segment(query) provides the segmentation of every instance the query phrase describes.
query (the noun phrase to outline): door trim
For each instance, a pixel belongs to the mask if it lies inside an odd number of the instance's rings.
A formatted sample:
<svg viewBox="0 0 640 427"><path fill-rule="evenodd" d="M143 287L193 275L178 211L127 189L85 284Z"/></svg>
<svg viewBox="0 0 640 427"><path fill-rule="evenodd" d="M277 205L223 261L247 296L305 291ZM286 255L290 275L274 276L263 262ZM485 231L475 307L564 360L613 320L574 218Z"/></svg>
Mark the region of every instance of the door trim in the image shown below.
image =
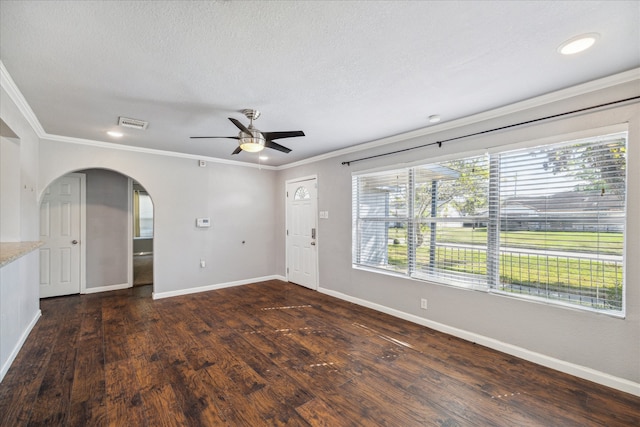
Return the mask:
<svg viewBox="0 0 640 427"><path fill-rule="evenodd" d="M85 294L86 292L86 243L86 174L84 173L76 172L68 175L79 175L80 181L80 240L81 244L80 251L80 294Z"/></svg>
<svg viewBox="0 0 640 427"><path fill-rule="evenodd" d="M316 212L314 212L316 219L316 227L318 230L318 237L316 238L317 246L315 252L315 262L316 266L315 271L315 288L316 292L320 288L319 281L319 250L321 237L320 236L318 217L318 178L317 174L311 175L290 179L285 181L284 191L285 229L284 238L285 236L285 276L288 282L289 280L289 246L286 232L287 232L289 221L289 215L287 203L287 186L294 183L315 180L316 188Z"/></svg>
<svg viewBox="0 0 640 427"><path fill-rule="evenodd" d="M133 287L134 282L133 275L133 243L134 237L133 224L134 220L133 203L132 201L133 197L133 179L130 177L128 177L127 199L128 198L127 204L129 217L128 219L127 234L127 238L129 243L127 247L127 281L128 287Z"/></svg>

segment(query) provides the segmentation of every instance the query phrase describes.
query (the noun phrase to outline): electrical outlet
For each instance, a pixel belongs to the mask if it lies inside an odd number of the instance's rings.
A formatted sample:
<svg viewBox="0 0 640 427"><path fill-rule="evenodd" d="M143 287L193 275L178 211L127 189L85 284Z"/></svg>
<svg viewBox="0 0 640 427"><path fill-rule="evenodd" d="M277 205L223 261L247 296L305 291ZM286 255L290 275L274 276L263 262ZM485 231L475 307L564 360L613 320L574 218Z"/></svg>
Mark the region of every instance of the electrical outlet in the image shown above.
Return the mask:
<svg viewBox="0 0 640 427"><path fill-rule="evenodd" d="M428 305L427 304L427 299L423 298L422 298L420 302L420 308L424 310L427 310Z"/></svg>
<svg viewBox="0 0 640 427"><path fill-rule="evenodd" d="M200 266L201 268L205 268L206 267L206 263L204 259L201 259L200 262Z"/></svg>

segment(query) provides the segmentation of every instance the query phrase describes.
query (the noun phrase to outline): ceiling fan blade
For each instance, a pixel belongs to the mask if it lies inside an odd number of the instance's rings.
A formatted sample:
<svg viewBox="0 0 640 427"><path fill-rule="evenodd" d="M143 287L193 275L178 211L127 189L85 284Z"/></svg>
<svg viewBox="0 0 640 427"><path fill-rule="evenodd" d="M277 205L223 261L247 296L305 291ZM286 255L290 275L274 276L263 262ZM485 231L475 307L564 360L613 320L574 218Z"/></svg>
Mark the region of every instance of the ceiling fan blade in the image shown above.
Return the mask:
<svg viewBox="0 0 640 427"><path fill-rule="evenodd" d="M272 140L284 138L297 137L305 136L304 132L302 131L283 131L279 132L262 132L262 133L267 140Z"/></svg>
<svg viewBox="0 0 640 427"><path fill-rule="evenodd" d="M230 121L239 129L243 132L247 134L252 135L252 132L240 122L236 119L233 118L229 118Z"/></svg>
<svg viewBox="0 0 640 427"><path fill-rule="evenodd" d="M292 150L288 148L274 142L270 140L266 140L265 143L265 147L268 148L274 149L285 153L288 153Z"/></svg>
<svg viewBox="0 0 640 427"><path fill-rule="evenodd" d="M242 150L243 149L239 146L230 154L234 155L239 154Z"/></svg>
<svg viewBox="0 0 640 427"><path fill-rule="evenodd" d="M240 138L236 136L192 136L191 139L202 139L219 138L234 139L238 140Z"/></svg>

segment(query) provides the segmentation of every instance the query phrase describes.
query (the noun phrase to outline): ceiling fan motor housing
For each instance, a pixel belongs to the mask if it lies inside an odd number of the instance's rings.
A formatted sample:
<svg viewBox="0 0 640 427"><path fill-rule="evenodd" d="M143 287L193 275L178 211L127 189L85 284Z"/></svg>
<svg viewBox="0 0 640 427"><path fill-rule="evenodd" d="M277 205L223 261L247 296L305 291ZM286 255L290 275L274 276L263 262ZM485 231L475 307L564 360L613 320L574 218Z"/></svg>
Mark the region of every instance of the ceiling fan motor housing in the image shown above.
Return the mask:
<svg viewBox="0 0 640 427"><path fill-rule="evenodd" d="M251 109L243 109L241 112L248 118L253 121L259 118L261 114L259 110Z"/></svg>

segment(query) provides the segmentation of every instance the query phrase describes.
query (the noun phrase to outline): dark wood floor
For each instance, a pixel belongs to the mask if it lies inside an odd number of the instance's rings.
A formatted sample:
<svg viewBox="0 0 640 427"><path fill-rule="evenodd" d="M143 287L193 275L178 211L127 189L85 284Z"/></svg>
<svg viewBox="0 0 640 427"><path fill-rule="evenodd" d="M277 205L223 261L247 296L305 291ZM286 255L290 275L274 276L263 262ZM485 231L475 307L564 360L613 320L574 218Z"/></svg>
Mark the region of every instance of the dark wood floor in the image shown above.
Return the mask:
<svg viewBox="0 0 640 427"><path fill-rule="evenodd" d="M153 264L154 258L153 254L146 254L142 255L133 255L133 286L149 285L153 284Z"/></svg>
<svg viewBox="0 0 640 427"><path fill-rule="evenodd" d="M354 426L491 426L640 426L640 398L603 387L398 319L280 281L273 281L154 301L149 286L98 294L47 299L41 302L43 314L0 386L0 414L2 426L30 425L127 426L271 426L275 425Z"/></svg>

